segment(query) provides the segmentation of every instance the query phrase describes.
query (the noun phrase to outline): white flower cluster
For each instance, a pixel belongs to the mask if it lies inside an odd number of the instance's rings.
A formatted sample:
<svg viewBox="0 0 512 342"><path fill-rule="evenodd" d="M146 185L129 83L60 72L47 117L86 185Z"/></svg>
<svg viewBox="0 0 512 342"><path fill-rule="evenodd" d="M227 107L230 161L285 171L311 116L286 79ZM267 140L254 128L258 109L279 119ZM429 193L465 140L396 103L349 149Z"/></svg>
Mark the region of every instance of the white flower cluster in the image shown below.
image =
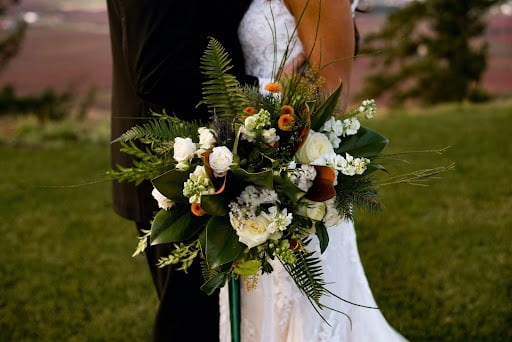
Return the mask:
<svg viewBox="0 0 512 342"><path fill-rule="evenodd" d="M271 125L271 120L270 122L271 115L267 110L261 109L258 113L247 117L244 121L244 124L241 131L242 133L242 139L252 142L255 141L258 134L261 134L265 143L269 144L273 144L279 140L279 137L276 133L276 128L265 129L265 127Z"/></svg>
<svg viewBox="0 0 512 342"><path fill-rule="evenodd" d="M189 179L184 183L183 194L184 196L189 198L190 203L200 202L201 195L214 193L215 191L214 187L210 183L208 176L205 170L204 166L196 166L194 172L189 175Z"/></svg>
<svg viewBox="0 0 512 342"><path fill-rule="evenodd" d="M325 154L316 160L311 163L315 165L331 166L334 170L339 171L343 174L348 176L359 175L363 174L366 170L370 160L366 158L355 158L346 152L345 157L338 155L334 153L328 153L330 154Z"/></svg>
<svg viewBox="0 0 512 342"><path fill-rule="evenodd" d="M313 183L313 181L316 177L317 173L315 168L311 165L303 164L298 168L296 167L296 163L292 161L289 165L288 169L290 175L289 177L292 183L296 185L300 189L305 192L309 190Z"/></svg>
<svg viewBox="0 0 512 342"><path fill-rule="evenodd" d="M234 201L229 204L230 210L229 214L230 218L230 222L239 237L239 241L251 248L258 245L262 244L270 238L278 239L286 228L292 221L292 214L287 212L286 208L281 211L275 204L265 211L258 207L263 204L274 204L278 202L278 194L272 189L259 188L251 185L245 188L235 202Z"/></svg>
<svg viewBox="0 0 512 342"><path fill-rule="evenodd" d="M169 199L162 194L155 188L154 188L152 192L152 195L154 199L158 202L158 207L163 209L167 210L174 206L175 202L170 199Z"/></svg>
<svg viewBox="0 0 512 342"><path fill-rule="evenodd" d="M374 100L372 99L368 99L363 101L361 106L357 110L361 113L365 113L365 117L368 119L369 119L373 118L376 112L376 105Z"/></svg>
<svg viewBox="0 0 512 342"><path fill-rule="evenodd" d="M334 148L338 148L341 141L340 137L358 134L357 133L360 127L360 124L357 118L350 118L343 120L338 120L332 117L324 123L320 130L322 132L326 135Z"/></svg>

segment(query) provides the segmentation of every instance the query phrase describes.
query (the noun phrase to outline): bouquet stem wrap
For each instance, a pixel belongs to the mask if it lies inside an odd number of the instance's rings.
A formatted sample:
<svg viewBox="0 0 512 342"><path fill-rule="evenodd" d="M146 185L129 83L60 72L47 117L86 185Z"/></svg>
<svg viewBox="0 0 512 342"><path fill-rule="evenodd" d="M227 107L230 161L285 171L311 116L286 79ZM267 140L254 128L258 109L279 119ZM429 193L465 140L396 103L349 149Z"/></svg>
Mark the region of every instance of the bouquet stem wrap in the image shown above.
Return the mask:
<svg viewBox="0 0 512 342"><path fill-rule="evenodd" d="M241 315L240 298L240 283L239 279L232 277L229 283L229 296L230 314L231 334L231 338L232 342L240 342L240 319Z"/></svg>

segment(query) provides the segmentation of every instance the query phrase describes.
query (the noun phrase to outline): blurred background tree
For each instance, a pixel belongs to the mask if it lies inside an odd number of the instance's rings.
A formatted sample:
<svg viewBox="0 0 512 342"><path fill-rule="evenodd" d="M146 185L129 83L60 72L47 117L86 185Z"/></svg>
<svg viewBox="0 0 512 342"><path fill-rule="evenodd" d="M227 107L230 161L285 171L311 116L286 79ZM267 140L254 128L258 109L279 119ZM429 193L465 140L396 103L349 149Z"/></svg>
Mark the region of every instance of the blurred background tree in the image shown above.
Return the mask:
<svg viewBox="0 0 512 342"><path fill-rule="evenodd" d="M27 25L24 20L18 20L11 29L7 30L2 30L0 33L0 72L4 69L10 59L11 59L16 55L19 50L22 41L26 33ZM20 1L18 0L0 0L0 17L5 15L9 6L16 4Z"/></svg>
<svg viewBox="0 0 512 342"><path fill-rule="evenodd" d="M485 16L491 6L497 5L502 0L468 0L462 1L427 0L411 2L399 10L389 15L383 29L366 37L362 53L376 54L371 65L375 72L367 78L362 93L368 97L377 97L381 95L389 95L392 104L400 104L409 99L417 99L426 104L454 101L483 101L489 98L488 94L480 88L479 83L487 65L487 43L481 38L486 28Z"/></svg>

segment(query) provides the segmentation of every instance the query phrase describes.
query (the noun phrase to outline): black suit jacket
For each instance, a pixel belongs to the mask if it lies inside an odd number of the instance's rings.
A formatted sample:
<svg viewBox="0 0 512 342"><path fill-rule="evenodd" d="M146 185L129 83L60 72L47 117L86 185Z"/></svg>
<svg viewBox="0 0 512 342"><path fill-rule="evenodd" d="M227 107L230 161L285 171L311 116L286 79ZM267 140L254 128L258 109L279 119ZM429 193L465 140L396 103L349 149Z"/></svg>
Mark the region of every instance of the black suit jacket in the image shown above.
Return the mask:
<svg viewBox="0 0 512 342"><path fill-rule="evenodd" d="M108 0L109 17L112 46L113 67L112 118L111 132L114 139L133 126L144 122L140 117L148 117L150 110L159 111L163 109L185 119L207 119L207 111L203 108L194 108L201 99L201 87L202 79L199 66L201 56L207 45L208 37L215 37L225 46L233 60L234 67L233 73L242 80L244 73L243 57L237 34L238 25L251 0ZM156 206L150 194L152 188L148 182L137 187L130 183L114 183L113 198L115 211L123 217L139 222L149 221ZM112 144L112 165L130 166L132 162L131 157L119 152L119 144Z"/></svg>

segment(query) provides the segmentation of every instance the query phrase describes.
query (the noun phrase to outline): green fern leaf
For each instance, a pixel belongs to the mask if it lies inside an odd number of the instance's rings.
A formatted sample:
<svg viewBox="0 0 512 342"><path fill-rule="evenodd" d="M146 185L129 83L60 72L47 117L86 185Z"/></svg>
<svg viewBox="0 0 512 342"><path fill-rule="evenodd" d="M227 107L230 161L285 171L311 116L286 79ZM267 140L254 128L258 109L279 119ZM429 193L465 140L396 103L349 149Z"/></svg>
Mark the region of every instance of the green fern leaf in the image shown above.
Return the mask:
<svg viewBox="0 0 512 342"><path fill-rule="evenodd" d="M115 142L139 140L143 142L155 142L170 141L177 137L193 137L197 135L198 124L194 122L188 122L180 120L176 118L166 117L160 117L162 118L155 119L141 125L135 126L130 129L112 142Z"/></svg>
<svg viewBox="0 0 512 342"><path fill-rule="evenodd" d="M237 79L232 75L227 72L232 69L231 60L228 54L222 45L216 40L211 38L206 50L201 59L201 68L203 75L207 78L203 85L203 101L208 107L211 113L225 119L230 119L245 108L248 102Z"/></svg>

